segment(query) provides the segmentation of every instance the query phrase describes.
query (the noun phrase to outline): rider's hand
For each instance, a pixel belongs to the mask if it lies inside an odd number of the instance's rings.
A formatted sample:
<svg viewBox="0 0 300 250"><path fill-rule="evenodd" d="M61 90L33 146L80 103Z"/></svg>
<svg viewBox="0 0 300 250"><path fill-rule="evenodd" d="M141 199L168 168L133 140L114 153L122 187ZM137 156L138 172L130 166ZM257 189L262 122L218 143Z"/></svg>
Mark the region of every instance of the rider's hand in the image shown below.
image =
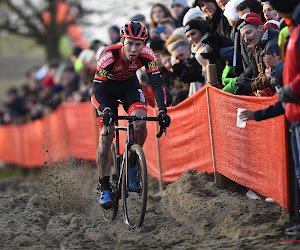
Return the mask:
<svg viewBox="0 0 300 250"><path fill-rule="evenodd" d="M106 109L103 113L103 115L102 120L105 126L109 126L109 122L111 118L113 123L116 119L116 116L114 112L110 109Z"/></svg>
<svg viewBox="0 0 300 250"><path fill-rule="evenodd" d="M161 110L158 115L159 120L159 124L160 126L165 128L170 126L171 118L167 115L166 111L162 110Z"/></svg>

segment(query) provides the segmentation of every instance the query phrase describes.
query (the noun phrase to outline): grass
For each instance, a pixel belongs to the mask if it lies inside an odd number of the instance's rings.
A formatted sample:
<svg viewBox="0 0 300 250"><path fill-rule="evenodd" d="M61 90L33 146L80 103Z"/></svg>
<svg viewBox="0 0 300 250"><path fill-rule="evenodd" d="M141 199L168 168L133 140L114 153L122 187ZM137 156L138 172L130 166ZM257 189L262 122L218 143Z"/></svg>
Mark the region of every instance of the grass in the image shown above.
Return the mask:
<svg viewBox="0 0 300 250"><path fill-rule="evenodd" d="M44 48L40 45L33 39L10 33L0 32L0 102L4 101L4 96L6 91L9 87L16 86L20 86L25 80L25 72L33 66L41 66L45 60L45 52Z"/></svg>
<svg viewBox="0 0 300 250"><path fill-rule="evenodd" d="M30 57L37 57L44 56L44 48L35 41L34 39L15 34L2 32L0 34L0 57L16 57L16 58L21 56Z"/></svg>
<svg viewBox="0 0 300 250"><path fill-rule="evenodd" d="M10 168L4 167L6 168L1 168L0 171L0 178L15 177L19 177L23 176L21 172L21 169L19 168Z"/></svg>

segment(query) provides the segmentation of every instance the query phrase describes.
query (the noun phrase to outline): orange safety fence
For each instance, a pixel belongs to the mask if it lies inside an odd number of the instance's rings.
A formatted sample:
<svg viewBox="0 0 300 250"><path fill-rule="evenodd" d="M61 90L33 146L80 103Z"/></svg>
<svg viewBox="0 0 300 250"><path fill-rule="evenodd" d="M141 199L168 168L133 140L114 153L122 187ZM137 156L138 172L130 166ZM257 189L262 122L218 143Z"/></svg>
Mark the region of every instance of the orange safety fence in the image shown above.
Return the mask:
<svg viewBox="0 0 300 250"><path fill-rule="evenodd" d="M147 122L148 136L143 148L146 156L149 174L163 181L170 182L175 181L186 169L192 169L214 173L214 161L216 171L238 183L250 188L263 195L272 198L289 211L287 150L286 125L284 115L261 122L248 121L245 129L236 127L237 108L244 108L252 110L262 109L277 102L277 97L258 97L236 96L207 85L191 97L174 107L167 108L172 121L171 125L167 130L167 135L157 139L155 136L158 131L158 126L156 122ZM30 168L61 161L70 157L91 160L95 160L99 133L95 122L94 109L88 101L87 103L64 103L48 117L21 125L8 125L0 126L0 139L2 143L0 147L0 160ZM157 110L149 106L148 116L156 116ZM121 144L124 145L125 132L120 132ZM121 116L126 114L120 106L119 112ZM209 109L211 116L211 127L209 117ZM213 162L213 152L215 157Z"/></svg>

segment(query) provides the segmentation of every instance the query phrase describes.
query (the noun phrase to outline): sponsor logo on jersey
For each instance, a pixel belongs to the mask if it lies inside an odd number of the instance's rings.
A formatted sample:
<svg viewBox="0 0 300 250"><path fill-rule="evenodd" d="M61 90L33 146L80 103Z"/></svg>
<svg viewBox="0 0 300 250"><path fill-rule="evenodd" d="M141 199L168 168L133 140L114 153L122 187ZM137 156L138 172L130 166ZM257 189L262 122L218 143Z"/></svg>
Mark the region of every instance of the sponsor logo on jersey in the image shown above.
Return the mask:
<svg viewBox="0 0 300 250"><path fill-rule="evenodd" d="M100 59L97 64L97 67L105 68L106 67L112 63L114 62L113 55L111 51L109 51L103 55Z"/></svg>
<svg viewBox="0 0 300 250"><path fill-rule="evenodd" d="M102 69L101 68L98 72L98 75L104 77L106 77L108 73L106 70Z"/></svg>
<svg viewBox="0 0 300 250"><path fill-rule="evenodd" d="M122 71L123 70L123 66L119 64L118 64L115 69L115 71Z"/></svg>
<svg viewBox="0 0 300 250"><path fill-rule="evenodd" d="M131 69L137 69L138 67L138 65L133 63L131 64L130 64L128 68Z"/></svg>
<svg viewBox="0 0 300 250"><path fill-rule="evenodd" d="M154 57L155 58L154 52L149 48L148 47L144 47L141 51L141 53L145 53L150 55Z"/></svg>
<svg viewBox="0 0 300 250"><path fill-rule="evenodd" d="M106 68L106 67L114 62L114 61L112 58L106 61L102 64L100 65L104 68Z"/></svg>
<svg viewBox="0 0 300 250"><path fill-rule="evenodd" d="M148 68L151 69L155 69L156 67L156 62L154 61L152 61L148 63Z"/></svg>

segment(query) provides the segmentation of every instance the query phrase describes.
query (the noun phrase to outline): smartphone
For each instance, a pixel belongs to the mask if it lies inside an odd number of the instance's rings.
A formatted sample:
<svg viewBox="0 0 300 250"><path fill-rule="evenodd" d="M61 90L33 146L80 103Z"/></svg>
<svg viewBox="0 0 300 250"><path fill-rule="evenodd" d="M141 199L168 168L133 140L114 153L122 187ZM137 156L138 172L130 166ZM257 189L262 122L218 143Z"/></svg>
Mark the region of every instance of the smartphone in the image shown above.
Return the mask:
<svg viewBox="0 0 300 250"><path fill-rule="evenodd" d="M164 32L166 27L164 26L158 26L154 28L158 31L158 35L159 34Z"/></svg>

